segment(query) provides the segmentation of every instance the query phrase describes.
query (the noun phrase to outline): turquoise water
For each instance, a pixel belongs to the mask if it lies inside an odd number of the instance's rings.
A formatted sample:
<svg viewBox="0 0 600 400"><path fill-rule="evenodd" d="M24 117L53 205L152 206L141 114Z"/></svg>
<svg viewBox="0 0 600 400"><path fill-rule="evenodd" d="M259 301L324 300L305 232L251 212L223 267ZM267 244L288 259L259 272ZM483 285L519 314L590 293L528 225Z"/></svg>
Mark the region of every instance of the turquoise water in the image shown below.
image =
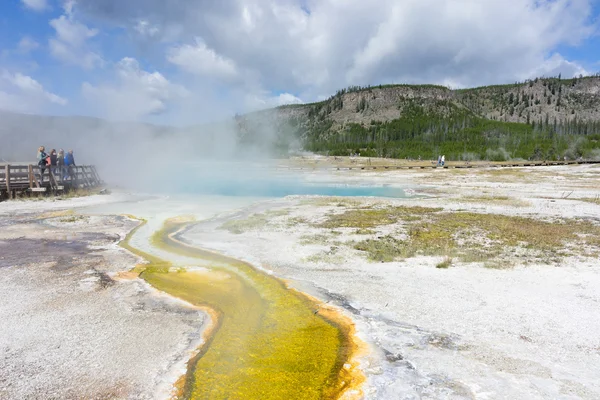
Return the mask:
<svg viewBox="0 0 600 400"><path fill-rule="evenodd" d="M185 192L191 194L249 197L273 197L275 198L293 195L311 195L355 197L360 196L387 197L392 198L407 197L401 188L388 186L364 185L342 185L334 183L321 183L315 184L303 182L295 182L287 180L243 180L237 181L226 179L228 180L194 182L194 184L186 185Z"/></svg>

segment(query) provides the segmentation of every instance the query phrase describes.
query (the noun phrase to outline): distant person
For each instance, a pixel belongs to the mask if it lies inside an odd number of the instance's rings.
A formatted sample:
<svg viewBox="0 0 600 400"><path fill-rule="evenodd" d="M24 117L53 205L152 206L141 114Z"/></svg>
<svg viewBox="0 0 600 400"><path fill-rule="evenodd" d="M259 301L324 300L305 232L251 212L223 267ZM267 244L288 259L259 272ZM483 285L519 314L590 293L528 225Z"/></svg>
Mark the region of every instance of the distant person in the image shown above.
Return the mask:
<svg viewBox="0 0 600 400"><path fill-rule="evenodd" d="M54 168L51 169L53 173L56 173L57 161L57 154L56 149L52 149L50 152L49 159L50 157L50 166Z"/></svg>
<svg viewBox="0 0 600 400"><path fill-rule="evenodd" d="M441 165L444 166L445 164L445 155L442 155L441 160Z"/></svg>
<svg viewBox="0 0 600 400"><path fill-rule="evenodd" d="M64 160L65 167L67 170L67 177L72 179L73 175L73 171L72 169L75 165L74 155L73 154L73 150L69 150L69 152L65 155Z"/></svg>
<svg viewBox="0 0 600 400"><path fill-rule="evenodd" d="M437 166L440 166L441 164L441 155L438 155Z"/></svg>
<svg viewBox="0 0 600 400"><path fill-rule="evenodd" d="M74 158L73 150L69 150L69 151L65 156L65 165L70 166L76 166Z"/></svg>
<svg viewBox="0 0 600 400"><path fill-rule="evenodd" d="M64 167L65 163L64 158L65 158L65 154L63 149L59 149L57 157L57 170L54 175L57 175L57 173L61 180L62 179L66 179L65 175L65 171L66 172Z"/></svg>
<svg viewBox="0 0 600 400"><path fill-rule="evenodd" d="M45 151L45 147L41 145L38 149L37 157L38 163L38 165L40 169L40 183L43 182L43 175L45 171L47 164L47 159L48 155Z"/></svg>

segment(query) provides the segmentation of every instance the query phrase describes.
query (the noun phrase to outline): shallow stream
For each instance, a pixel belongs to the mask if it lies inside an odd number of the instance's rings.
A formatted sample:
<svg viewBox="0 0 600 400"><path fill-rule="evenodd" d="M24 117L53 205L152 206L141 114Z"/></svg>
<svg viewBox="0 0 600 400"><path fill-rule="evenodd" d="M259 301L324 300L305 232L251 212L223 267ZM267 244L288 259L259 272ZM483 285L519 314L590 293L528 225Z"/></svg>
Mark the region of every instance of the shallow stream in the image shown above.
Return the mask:
<svg viewBox="0 0 600 400"><path fill-rule="evenodd" d="M188 246L174 239L172 235L184 226L186 222L171 220L151 237L152 245L165 251L196 260L201 264L209 264L209 268L178 265L143 252L129 245L129 236L122 246L147 259L149 264L140 266L141 277L158 289L208 310L214 323L206 343L189 363L186 378L180 381L180 398L204 399L336 399L348 388L358 385L362 380L360 372L349 360L356 347L351 322L331 309L323 308L314 300L289 288L280 280L257 270L248 264L234 259Z"/></svg>

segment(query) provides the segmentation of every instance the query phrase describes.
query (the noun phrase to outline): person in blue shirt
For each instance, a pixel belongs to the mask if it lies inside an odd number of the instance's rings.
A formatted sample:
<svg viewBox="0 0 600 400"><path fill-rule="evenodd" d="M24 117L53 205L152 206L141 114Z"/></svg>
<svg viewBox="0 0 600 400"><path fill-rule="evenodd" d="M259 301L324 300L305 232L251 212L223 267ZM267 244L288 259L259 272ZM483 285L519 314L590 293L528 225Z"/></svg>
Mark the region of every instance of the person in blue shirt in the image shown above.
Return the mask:
<svg viewBox="0 0 600 400"><path fill-rule="evenodd" d="M73 150L68 150L70 151L66 154L64 159L66 167L67 166L76 166L73 153Z"/></svg>
<svg viewBox="0 0 600 400"><path fill-rule="evenodd" d="M67 172L65 175L64 179L66 179L72 177L72 166L76 166L73 153L73 150L69 150L67 154L64 157L64 164L67 170Z"/></svg>

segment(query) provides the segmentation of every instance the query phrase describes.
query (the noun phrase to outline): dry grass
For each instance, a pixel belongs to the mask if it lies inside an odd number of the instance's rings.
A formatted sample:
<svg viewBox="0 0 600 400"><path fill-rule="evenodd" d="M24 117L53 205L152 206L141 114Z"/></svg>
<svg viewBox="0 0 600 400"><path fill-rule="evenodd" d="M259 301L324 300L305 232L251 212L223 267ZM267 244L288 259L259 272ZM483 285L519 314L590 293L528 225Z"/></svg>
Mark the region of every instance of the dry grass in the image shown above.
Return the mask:
<svg viewBox="0 0 600 400"><path fill-rule="evenodd" d="M320 197L316 198L304 199L299 202L300 205L308 206L321 207L333 206L342 207L358 207L363 203L359 200L346 197L326 196L328 197Z"/></svg>
<svg viewBox="0 0 600 400"><path fill-rule="evenodd" d="M451 257L445 256L447 257L444 257L443 261L442 261L436 265L436 268L441 269L447 269L451 266L452 266L453 259Z"/></svg>
<svg viewBox="0 0 600 400"><path fill-rule="evenodd" d="M400 220L410 218L411 214L415 214L419 215L423 214L434 213L443 209L439 208L429 208L416 206L414 207L370 208L352 209L340 214L332 214L328 216L328 220L318 225L318 227L327 228L353 228L366 229L384 225L394 224Z"/></svg>
<svg viewBox="0 0 600 400"><path fill-rule="evenodd" d="M331 235L325 234L315 234L311 235L304 235L300 237L300 244L307 245L316 245L314 244L324 245L328 244L329 239L333 238L332 237Z"/></svg>
<svg viewBox="0 0 600 400"><path fill-rule="evenodd" d="M252 230L254 230L265 227L269 222L267 216L264 214L253 214L244 219L236 219L227 221L218 228L229 231L230 233L239 234Z"/></svg>
<svg viewBox="0 0 600 400"><path fill-rule="evenodd" d="M286 220L287 227L291 227L299 225L308 223L307 219L303 217L293 217Z"/></svg>
<svg viewBox="0 0 600 400"><path fill-rule="evenodd" d="M459 200L466 202L484 204L493 204L506 206L517 207L527 207L531 205L531 203L524 200L519 199L507 196L467 196L462 198Z"/></svg>
<svg viewBox="0 0 600 400"><path fill-rule="evenodd" d="M408 250L405 242L399 240L390 235L386 235L375 239L369 239L359 242L354 245L354 249L366 252L369 260L380 262L391 262L398 258L406 258L408 254Z"/></svg>
<svg viewBox="0 0 600 400"><path fill-rule="evenodd" d="M483 172L485 179L492 182L512 182L516 180L523 182L532 182L536 180L540 171L535 172L533 171L521 168L499 168L497 169L493 169L487 170Z"/></svg>
<svg viewBox="0 0 600 400"><path fill-rule="evenodd" d="M597 196L593 198L581 198L571 199L574 200L591 203L594 204L600 205L600 196Z"/></svg>
<svg viewBox="0 0 600 400"><path fill-rule="evenodd" d="M552 263L559 262L563 257L576 253L591 256L600 250L600 228L588 221L570 220L545 221L529 218L490 214L481 214L469 212L443 212L439 209L418 207L393 207L384 209L360 209L350 210L342 214L330 215L328 220L319 225L324 228L351 227L365 229L386 225L397 224L404 238L400 239L400 235L388 235L352 243L355 250L364 251L369 260L387 262L421 255L453 257L464 262L479 262L488 263L490 268L497 268L496 263L503 266L512 265L515 250L525 254L522 261Z"/></svg>
<svg viewBox="0 0 600 400"><path fill-rule="evenodd" d="M273 210L262 213L253 214L243 219L235 219L227 221L217 228L220 229L225 230L235 234L241 234L245 232L264 228L273 223L273 219L289 215L290 210L286 209L280 209L278 210ZM298 219L292 222L295 223L301 223L306 222L302 219Z"/></svg>
<svg viewBox="0 0 600 400"><path fill-rule="evenodd" d="M357 235L375 235L376 233L377 232L371 229L360 228L353 232Z"/></svg>
<svg viewBox="0 0 600 400"><path fill-rule="evenodd" d="M67 216L59 219L59 222L68 223L72 223L80 221L89 219L89 217L81 215L70 215L72 216Z"/></svg>
<svg viewBox="0 0 600 400"><path fill-rule="evenodd" d="M72 189L62 194L57 198L62 199L69 199L74 198L85 197L99 194L102 189L100 188L86 189L88 188L79 188L77 189Z"/></svg>

